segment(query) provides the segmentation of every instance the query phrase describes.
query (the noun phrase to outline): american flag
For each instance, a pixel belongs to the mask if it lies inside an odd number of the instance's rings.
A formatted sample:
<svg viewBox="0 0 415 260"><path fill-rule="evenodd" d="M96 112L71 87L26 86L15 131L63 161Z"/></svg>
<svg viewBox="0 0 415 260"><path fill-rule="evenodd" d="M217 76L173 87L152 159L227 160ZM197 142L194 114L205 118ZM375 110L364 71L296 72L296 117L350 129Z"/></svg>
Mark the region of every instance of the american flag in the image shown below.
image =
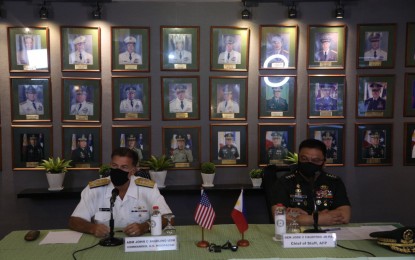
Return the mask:
<svg viewBox="0 0 415 260"><path fill-rule="evenodd" d="M204 191L203 190L200 201L196 209L194 216L194 218L197 224L206 229L211 229L211 228L216 217L215 213L211 204L210 203L208 198Z"/></svg>

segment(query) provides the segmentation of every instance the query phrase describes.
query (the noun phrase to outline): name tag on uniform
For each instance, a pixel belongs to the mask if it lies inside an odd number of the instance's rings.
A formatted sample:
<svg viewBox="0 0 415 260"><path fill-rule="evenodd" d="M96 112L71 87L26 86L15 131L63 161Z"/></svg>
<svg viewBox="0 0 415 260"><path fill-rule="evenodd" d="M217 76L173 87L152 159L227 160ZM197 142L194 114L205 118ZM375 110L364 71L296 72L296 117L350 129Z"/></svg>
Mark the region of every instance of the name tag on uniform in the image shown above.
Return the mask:
<svg viewBox="0 0 415 260"><path fill-rule="evenodd" d="M108 211L109 213L110 209L111 208L99 208L99 211Z"/></svg>

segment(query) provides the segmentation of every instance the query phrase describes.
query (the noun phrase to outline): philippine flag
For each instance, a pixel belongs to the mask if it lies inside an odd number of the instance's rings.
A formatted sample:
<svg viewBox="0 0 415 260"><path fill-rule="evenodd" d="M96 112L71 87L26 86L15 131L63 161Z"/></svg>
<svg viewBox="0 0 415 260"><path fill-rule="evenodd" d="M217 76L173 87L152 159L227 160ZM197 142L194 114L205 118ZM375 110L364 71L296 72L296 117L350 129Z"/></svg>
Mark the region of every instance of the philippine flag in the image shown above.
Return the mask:
<svg viewBox="0 0 415 260"><path fill-rule="evenodd" d="M242 189L239 197L231 214L231 216L238 229L240 233L244 233L248 228L248 224L246 219L245 214L243 199L243 191Z"/></svg>

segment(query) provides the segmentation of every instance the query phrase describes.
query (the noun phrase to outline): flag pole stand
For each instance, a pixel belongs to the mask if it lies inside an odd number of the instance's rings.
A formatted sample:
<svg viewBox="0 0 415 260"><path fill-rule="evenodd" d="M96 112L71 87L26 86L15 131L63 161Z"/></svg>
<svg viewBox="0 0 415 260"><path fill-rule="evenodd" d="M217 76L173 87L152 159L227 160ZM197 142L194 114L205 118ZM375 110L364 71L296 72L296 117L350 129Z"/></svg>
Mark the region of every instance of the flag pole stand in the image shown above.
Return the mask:
<svg viewBox="0 0 415 260"><path fill-rule="evenodd" d="M248 240L244 239L244 233L242 233L242 239L237 242L237 245L241 247L246 247L250 245L250 242Z"/></svg>
<svg viewBox="0 0 415 260"><path fill-rule="evenodd" d="M202 240L198 242L197 241L197 246L201 248L205 248L209 247L209 242L204 240L204 229L202 226Z"/></svg>

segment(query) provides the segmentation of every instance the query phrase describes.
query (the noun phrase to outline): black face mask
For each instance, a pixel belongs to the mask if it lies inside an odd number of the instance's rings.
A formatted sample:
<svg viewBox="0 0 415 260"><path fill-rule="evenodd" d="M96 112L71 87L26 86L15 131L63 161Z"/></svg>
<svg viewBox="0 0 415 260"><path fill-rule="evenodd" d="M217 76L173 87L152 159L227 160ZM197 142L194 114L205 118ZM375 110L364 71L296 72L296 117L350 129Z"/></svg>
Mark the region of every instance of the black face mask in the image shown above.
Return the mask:
<svg viewBox="0 0 415 260"><path fill-rule="evenodd" d="M316 173L317 172L322 170L323 165L317 165L310 162L306 162L302 163L303 162L298 162L298 169L304 176L309 177L314 177Z"/></svg>
<svg viewBox="0 0 415 260"><path fill-rule="evenodd" d="M120 169L115 169L111 168L110 173L111 182L115 185L113 186L121 186L126 183L129 179L129 172L126 172Z"/></svg>

